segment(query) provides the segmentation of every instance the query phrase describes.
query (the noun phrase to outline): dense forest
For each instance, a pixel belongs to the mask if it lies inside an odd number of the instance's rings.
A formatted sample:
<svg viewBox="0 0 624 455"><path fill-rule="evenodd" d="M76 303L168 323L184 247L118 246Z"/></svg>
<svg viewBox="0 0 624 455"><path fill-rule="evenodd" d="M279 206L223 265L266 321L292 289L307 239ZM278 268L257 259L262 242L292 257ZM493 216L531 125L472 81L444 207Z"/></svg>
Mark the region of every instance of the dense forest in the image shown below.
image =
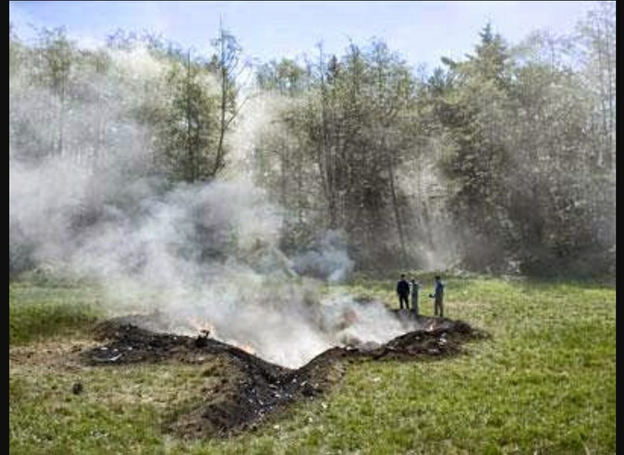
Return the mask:
<svg viewBox="0 0 624 455"><path fill-rule="evenodd" d="M590 275L612 273L615 262L615 141L616 89L615 2L601 2L566 37L536 30L519 43L509 43L485 23L470 54L457 61L441 56L440 66L431 71L415 70L380 39L349 46L340 56L327 53L321 43L305 55L262 63L249 61L235 36L225 29L216 31L209 54L186 49L155 35L116 32L101 48L86 48L73 41L64 29L39 29L37 40L25 41L10 30L10 160L26 167L59 157L96 178L110 162L127 162L128 171L159 179L166 188L230 179L245 171L283 212L279 247L291 258L318 244L344 245L357 270L450 268L495 273ZM14 216L10 221L10 269L13 274L34 267L32 240ZM89 229L95 215L86 209L75 212L72 229Z"/></svg>

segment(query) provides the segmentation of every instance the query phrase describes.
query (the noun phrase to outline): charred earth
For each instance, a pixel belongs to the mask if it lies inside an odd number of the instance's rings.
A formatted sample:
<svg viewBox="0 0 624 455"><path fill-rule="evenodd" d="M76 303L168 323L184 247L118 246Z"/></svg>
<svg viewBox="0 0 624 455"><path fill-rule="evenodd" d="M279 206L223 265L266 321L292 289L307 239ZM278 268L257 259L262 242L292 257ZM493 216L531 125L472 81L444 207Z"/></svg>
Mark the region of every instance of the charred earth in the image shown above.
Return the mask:
<svg viewBox="0 0 624 455"><path fill-rule="evenodd" d="M211 338L209 333L201 333L195 337L156 332L143 328L149 326L149 316L127 316L102 322L96 329L96 338L106 344L81 352L82 360L91 365L120 365L144 362L179 362L189 364L214 364L216 360L228 373L213 389L198 391L199 400L190 410L168 417L164 430L186 438L227 436L253 429L273 415L295 401L313 398L329 390L341 377L346 363L357 361L376 361L388 359L406 361L444 358L462 353L461 344L488 335L464 322L443 318L418 317L418 321L425 329L408 332L383 344L364 344L332 348L317 356L301 368L290 369L266 361L240 348ZM403 318L412 316L395 312L396 317Z"/></svg>

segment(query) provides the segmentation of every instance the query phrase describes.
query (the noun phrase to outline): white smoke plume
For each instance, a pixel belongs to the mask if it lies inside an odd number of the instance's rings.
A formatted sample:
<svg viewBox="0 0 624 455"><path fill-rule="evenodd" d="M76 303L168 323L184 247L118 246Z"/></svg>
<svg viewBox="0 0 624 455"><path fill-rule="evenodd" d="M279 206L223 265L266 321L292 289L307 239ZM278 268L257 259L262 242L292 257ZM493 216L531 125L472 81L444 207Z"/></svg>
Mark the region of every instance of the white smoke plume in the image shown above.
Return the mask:
<svg viewBox="0 0 624 455"><path fill-rule="evenodd" d="M195 335L202 328L210 328L213 337L251 349L266 360L292 367L300 366L330 347L352 342L384 342L410 329L394 318L379 301L361 305L348 295L321 297L321 282L301 275L310 274L335 282L345 278L353 266L345 252L343 239L336 233L329 233L308 253L291 260L278 249L283 212L244 174L230 173L226 180L203 184L170 184L161 177L147 175L142 171L151 154L150 132L132 121L127 113L141 101L127 86L116 85L114 69L102 79L93 81L89 89L117 100L107 113L108 131L116 139L101 145L97 152L103 157L95 167L76 157L96 154L89 139L80 139L86 120L102 114L97 100L72 106L81 113L65 125L66 148L72 153L48 154L43 159L32 153L50 138L49 122L41 121L41 106L54 105L55 97L18 79L10 84L11 128L28 127L29 141L10 144L10 240L12 251L27 246L35 263L60 271L96 280L106 290L106 305L111 315L133 312L159 313L166 324L160 329ZM136 86L144 82L159 83L163 68L145 52L129 56L113 55L113 61L132 61ZM237 136L235 157L242 161L246 149L252 149L255 126L245 122L270 122L270 115L256 115L243 116L238 128L246 132L247 145Z"/></svg>
<svg viewBox="0 0 624 455"><path fill-rule="evenodd" d="M347 254L347 246L344 232L329 230L322 235L314 244L310 246L310 250L294 258L294 262L296 270L301 273L311 275L326 280L330 283L338 283L344 281L353 270L354 264Z"/></svg>

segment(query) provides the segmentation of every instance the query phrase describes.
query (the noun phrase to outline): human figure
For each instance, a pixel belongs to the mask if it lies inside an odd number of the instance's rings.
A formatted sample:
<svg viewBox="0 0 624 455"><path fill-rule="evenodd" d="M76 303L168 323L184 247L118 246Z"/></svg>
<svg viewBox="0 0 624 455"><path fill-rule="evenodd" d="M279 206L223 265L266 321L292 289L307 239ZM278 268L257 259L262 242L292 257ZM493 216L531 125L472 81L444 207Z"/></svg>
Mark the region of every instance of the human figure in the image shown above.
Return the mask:
<svg viewBox="0 0 624 455"><path fill-rule="evenodd" d="M401 274L401 279L397 282L397 286L396 290L399 297L400 309L404 308L403 304L405 304L405 308L409 310L409 301L410 287L409 283L405 278L405 274Z"/></svg>
<svg viewBox="0 0 624 455"><path fill-rule="evenodd" d="M411 279L411 305L415 316L418 317L419 315L419 308L418 304L419 292L419 287L420 287L419 283L417 283L415 279Z"/></svg>
<svg viewBox="0 0 624 455"><path fill-rule="evenodd" d="M430 294L429 297L434 299L434 315L437 316L443 317L443 307L444 289L444 285L441 280L440 276L435 276L435 287L434 294Z"/></svg>

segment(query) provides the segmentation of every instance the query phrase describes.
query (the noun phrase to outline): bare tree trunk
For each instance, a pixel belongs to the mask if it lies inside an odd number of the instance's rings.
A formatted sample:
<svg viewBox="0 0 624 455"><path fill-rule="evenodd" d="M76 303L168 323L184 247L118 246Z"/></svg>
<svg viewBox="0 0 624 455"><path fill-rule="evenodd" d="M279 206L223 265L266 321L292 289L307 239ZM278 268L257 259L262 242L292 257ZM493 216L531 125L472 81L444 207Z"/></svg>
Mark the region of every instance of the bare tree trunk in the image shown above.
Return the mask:
<svg viewBox="0 0 624 455"><path fill-rule="evenodd" d="M65 113L66 83L64 77L61 83L60 100L60 108L59 129L58 150L57 148L58 154L62 157L64 154L64 135Z"/></svg>
<svg viewBox="0 0 624 455"><path fill-rule="evenodd" d="M287 196L287 182L288 164L287 155L288 153L286 145L282 145L280 148L280 155L279 153L280 161L280 203L283 208L287 206L286 202Z"/></svg>
<svg viewBox="0 0 624 455"><path fill-rule="evenodd" d="M323 57L322 48L320 48L320 53L321 91L321 147L317 149L317 160L325 195L328 205L329 216L330 220L329 227L333 229L337 228L335 190L332 179L331 160L331 146L329 143L329 136L327 104L327 90L325 77L324 73L325 69Z"/></svg>
<svg viewBox="0 0 624 455"><path fill-rule="evenodd" d="M301 155L296 155L297 159L297 206L298 224L301 225L303 224L303 212L304 208L303 197L303 166L302 159Z"/></svg>
<svg viewBox="0 0 624 455"><path fill-rule="evenodd" d="M188 182L194 182L197 176L195 174L196 165L195 161L196 161L194 146L191 139L192 133L192 120L191 89L191 76L192 78L191 69L191 65L190 50L187 55L187 70L186 93L186 117L187 127L186 138L187 158L185 168L185 180Z"/></svg>
<svg viewBox="0 0 624 455"><path fill-rule="evenodd" d="M608 123L609 127L608 138L609 140L608 145L611 162L610 170L615 170L616 158L615 136L616 132L615 117L615 97L614 86L616 78L614 66L615 56L612 62L611 55L615 48L615 43L611 46L612 42L611 39L612 37L609 25L605 18L605 35L606 57L607 83L607 90L609 113L609 119Z"/></svg>
<svg viewBox="0 0 624 455"><path fill-rule="evenodd" d="M391 196L396 225L400 243L401 251L401 266L406 268L408 264L407 257L406 244L403 223L395 185L395 168L394 159L389 153L387 163L390 180L390 186Z"/></svg>
<svg viewBox="0 0 624 455"><path fill-rule="evenodd" d="M221 82L220 113L220 119L219 136L215 160L215 164L212 172L212 176L215 176L223 166L224 144L224 140L227 127L226 117L227 107L227 103L228 81L229 73L226 60L225 36L223 28L221 26L219 34L220 47L219 50L220 54L219 58Z"/></svg>

